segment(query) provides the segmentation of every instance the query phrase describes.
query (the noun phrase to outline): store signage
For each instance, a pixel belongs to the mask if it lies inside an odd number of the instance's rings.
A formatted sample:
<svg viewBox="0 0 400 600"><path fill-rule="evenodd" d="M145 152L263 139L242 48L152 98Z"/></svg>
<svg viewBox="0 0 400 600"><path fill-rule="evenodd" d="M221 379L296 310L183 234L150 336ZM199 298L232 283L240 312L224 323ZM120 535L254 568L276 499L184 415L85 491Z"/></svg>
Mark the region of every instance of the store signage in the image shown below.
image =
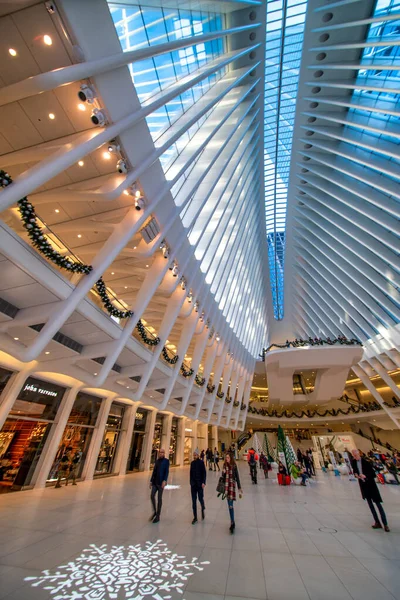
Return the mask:
<svg viewBox="0 0 400 600"><path fill-rule="evenodd" d="M43 388L38 387L32 384L25 384L25 385L22 391L25 392L31 392L49 396L53 397L57 397L58 396L58 392L52 390L48 390Z"/></svg>
<svg viewBox="0 0 400 600"><path fill-rule="evenodd" d="M143 420L144 416L144 414L139 412L136 412L136 416L135 418L139 420Z"/></svg>

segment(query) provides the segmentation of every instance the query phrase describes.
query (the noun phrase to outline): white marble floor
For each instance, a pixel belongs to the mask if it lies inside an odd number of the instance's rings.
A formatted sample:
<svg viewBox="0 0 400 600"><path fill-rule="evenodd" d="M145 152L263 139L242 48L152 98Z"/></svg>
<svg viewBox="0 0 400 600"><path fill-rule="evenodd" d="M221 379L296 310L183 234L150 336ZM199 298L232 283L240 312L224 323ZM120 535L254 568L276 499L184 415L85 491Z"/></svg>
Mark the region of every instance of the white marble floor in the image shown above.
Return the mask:
<svg viewBox="0 0 400 600"><path fill-rule="evenodd" d="M162 518L159 524L148 523L150 511L148 473L82 483L75 487L22 492L0 496L0 598L10 600L42 600L52 598L74 600L137 599L236 600L243 599L296 600L400 600L400 487L384 486L380 487L392 532L373 531L368 506L361 500L357 483L321 473L309 487L279 487L275 481L259 479L259 486L251 485L246 464L240 466L245 497L236 503L236 533L232 536L229 532L229 518L226 503L218 499L215 492L218 474L210 473L206 490L206 520L191 526L191 503L187 468L171 470L170 484L178 487L165 491Z"/></svg>

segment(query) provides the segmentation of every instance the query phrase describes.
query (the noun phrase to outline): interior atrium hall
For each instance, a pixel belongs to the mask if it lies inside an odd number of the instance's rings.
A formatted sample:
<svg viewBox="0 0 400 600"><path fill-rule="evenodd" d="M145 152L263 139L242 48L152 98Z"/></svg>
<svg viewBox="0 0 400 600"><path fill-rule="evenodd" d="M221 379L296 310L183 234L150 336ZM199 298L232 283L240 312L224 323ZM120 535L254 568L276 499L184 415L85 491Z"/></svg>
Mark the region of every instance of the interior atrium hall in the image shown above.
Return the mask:
<svg viewBox="0 0 400 600"><path fill-rule="evenodd" d="M0 599L107 598L214 600L359 600L399 598L400 518L399 506L400 434L400 0L0 0ZM392 532L371 532L370 515L355 483L351 451L358 449L383 465L376 473ZM227 451L238 467L245 497L235 504L238 524L228 533L228 510L214 492ZM188 471L194 455L209 449L205 520L192 521ZM160 476L163 449L170 466L162 519L150 524L149 478ZM256 487L246 468L251 448L266 455L273 475L260 468ZM317 472L297 487L294 472L296 455L309 454ZM286 463L288 483L276 476L279 461ZM146 577L134 564L153 560Z"/></svg>

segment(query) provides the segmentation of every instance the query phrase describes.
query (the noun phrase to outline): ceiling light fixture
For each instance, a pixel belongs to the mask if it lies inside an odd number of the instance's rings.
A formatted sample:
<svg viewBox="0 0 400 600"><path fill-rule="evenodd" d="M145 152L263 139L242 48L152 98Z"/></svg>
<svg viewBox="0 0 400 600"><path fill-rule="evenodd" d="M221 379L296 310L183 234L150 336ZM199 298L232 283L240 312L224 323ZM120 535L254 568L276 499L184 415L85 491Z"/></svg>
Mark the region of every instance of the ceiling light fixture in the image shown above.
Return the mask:
<svg viewBox="0 0 400 600"><path fill-rule="evenodd" d="M54 120L55 118L55 114L53 113L49 113L49 114L48 116L50 120Z"/></svg>
<svg viewBox="0 0 400 600"><path fill-rule="evenodd" d="M82 238L82 235L80 234L77 235L78 238Z"/></svg>
<svg viewBox="0 0 400 600"><path fill-rule="evenodd" d="M111 275L114 275L116 273L112 272L111 271Z"/></svg>
<svg viewBox="0 0 400 600"><path fill-rule="evenodd" d="M106 161L107 160L111 159L111 155L108 151L104 151L106 152L103 152L103 157Z"/></svg>
<svg viewBox="0 0 400 600"><path fill-rule="evenodd" d="M78 163L78 165L79 167L83 167L84 165L84 161L80 160Z"/></svg>
<svg viewBox="0 0 400 600"><path fill-rule="evenodd" d="M59 209L55 209L55 213L58 213L56 214L60 213L60 210Z"/></svg>
<svg viewBox="0 0 400 600"><path fill-rule="evenodd" d="M78 109L83 112L86 111L86 107L83 103L79 103L78 105Z"/></svg>
<svg viewBox="0 0 400 600"><path fill-rule="evenodd" d="M52 38L48 35L47 34L43 36L43 41L45 45L50 46L52 45Z"/></svg>
<svg viewBox="0 0 400 600"><path fill-rule="evenodd" d="M45 355L49 355L50 353L51 352L47 351L46 350Z"/></svg>
<svg viewBox="0 0 400 600"><path fill-rule="evenodd" d="M15 49L11 48L8 51L11 56L14 57L18 54L17 53Z"/></svg>
<svg viewBox="0 0 400 600"><path fill-rule="evenodd" d="M14 340L17 341L19 340L19 337L14 337Z"/></svg>

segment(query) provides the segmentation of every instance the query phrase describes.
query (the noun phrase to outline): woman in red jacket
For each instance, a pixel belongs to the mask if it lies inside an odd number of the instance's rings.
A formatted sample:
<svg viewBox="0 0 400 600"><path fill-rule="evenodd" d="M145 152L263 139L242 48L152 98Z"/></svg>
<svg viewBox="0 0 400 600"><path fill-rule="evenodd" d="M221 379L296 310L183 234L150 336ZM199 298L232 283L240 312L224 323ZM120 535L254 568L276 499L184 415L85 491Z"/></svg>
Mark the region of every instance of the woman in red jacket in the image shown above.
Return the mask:
<svg viewBox="0 0 400 600"><path fill-rule="evenodd" d="M235 528L235 523L233 503L236 501L236 484L239 492L239 497L241 498L243 493L241 487L238 470L233 454L227 453L225 457L225 461L223 467L223 475L225 482L225 495L227 499L229 513L231 521L230 531L233 535Z"/></svg>

